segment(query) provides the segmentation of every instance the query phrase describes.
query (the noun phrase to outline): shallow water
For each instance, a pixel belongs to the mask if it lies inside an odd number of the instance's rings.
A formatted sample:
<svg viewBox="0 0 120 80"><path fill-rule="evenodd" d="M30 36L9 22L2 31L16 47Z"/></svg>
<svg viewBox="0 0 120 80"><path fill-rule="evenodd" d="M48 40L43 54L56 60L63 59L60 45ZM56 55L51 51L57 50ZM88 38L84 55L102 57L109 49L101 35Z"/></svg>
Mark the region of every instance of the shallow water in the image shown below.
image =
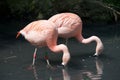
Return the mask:
<svg viewBox="0 0 120 80"><path fill-rule="evenodd" d="M66 68L61 68L57 67L61 62L61 58L62 54L55 54L52 52L47 48L40 48L37 52L37 57L36 62L34 67L31 67L32 61L32 55L34 51L34 47L31 45L21 37L17 39L15 39L15 32L11 32L10 34L7 32L2 31L7 28L2 28L0 36L0 80L120 80L120 73L119 75L120 69L120 27L119 23L118 25L102 25L102 27L98 27L95 25L91 25L95 27L93 27L89 26L89 28L85 27L83 30L83 35L87 37L92 36L90 35L95 35L99 36L102 40L105 48L101 56L97 57L92 57L95 51L95 42L85 45L78 42L74 39L69 39L68 42L67 47L68 45L71 55L71 59ZM46 52L49 53L49 59L51 66L48 66L45 59L44 60L44 56ZM59 38L58 45L59 43L63 43L65 42L64 39ZM104 26L108 26L110 28L105 28Z"/></svg>

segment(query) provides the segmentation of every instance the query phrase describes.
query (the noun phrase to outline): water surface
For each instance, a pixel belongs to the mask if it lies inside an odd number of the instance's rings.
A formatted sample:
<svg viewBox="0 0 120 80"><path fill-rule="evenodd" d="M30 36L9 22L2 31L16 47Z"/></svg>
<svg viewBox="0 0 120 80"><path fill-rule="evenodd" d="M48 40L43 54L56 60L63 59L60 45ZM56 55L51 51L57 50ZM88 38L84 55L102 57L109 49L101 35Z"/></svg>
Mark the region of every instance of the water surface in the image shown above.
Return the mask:
<svg viewBox="0 0 120 80"><path fill-rule="evenodd" d="M95 44L94 42L86 45L79 43L77 40L73 39L69 39L68 43L67 45L70 51L71 55L71 59L69 63L66 68L58 68L57 65L58 65L62 62L61 61L62 54L55 54L52 52L47 48L40 48L37 52L37 57L36 62L34 67L31 67L32 61L32 56L34 51L34 47L31 45L21 37L19 39L15 39L15 34L17 31L17 29L13 29L13 27L11 30L7 29L6 31L6 29L8 25L3 25L1 26L0 43L0 80L120 80L120 74L119 76L120 68L120 26L119 24L115 25L116 24L112 25L86 25L89 27L85 27L83 30L83 33L84 37L88 37L92 35L96 35L100 37L102 39L105 48L102 54L97 58L92 56L95 52ZM47 66L46 59L45 61L44 56L46 52L47 52L49 56L49 60L51 65L51 67ZM58 42L58 44L66 42L65 41L65 40L60 38ZM93 26L95 27L90 27Z"/></svg>

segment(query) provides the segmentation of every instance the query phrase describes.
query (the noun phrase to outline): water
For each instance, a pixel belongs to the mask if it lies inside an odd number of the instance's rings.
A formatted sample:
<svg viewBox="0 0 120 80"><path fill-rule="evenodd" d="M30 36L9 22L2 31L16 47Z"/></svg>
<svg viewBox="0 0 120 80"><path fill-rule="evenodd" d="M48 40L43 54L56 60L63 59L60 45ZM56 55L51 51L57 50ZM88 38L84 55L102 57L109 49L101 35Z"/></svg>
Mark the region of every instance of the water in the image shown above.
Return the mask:
<svg viewBox="0 0 120 80"><path fill-rule="evenodd" d="M78 42L74 39L69 39L67 43L68 48L69 47L71 55L71 59L66 68L61 68L57 67L61 62L61 58L62 54L55 54L48 49L49 48L44 48L38 49L37 53L37 57L36 62L34 67L31 66L32 62L32 56L34 51L34 47L31 45L21 37L17 39L15 39L15 34L17 31L17 29L11 29L10 31L8 28L6 32L5 32L7 25L2 25L1 30L0 30L2 34L0 34L0 80L120 80L120 73L119 75L120 69L120 27L119 29L120 25L118 24L116 25L90 25L87 29L86 26L83 30L83 35L87 37L92 35L96 35L100 37L102 39L105 48L101 56L97 58L91 56L94 54L95 48L95 44L94 42L90 44L86 45L82 44ZM49 59L51 66L48 66L45 59L44 60L44 56L46 52L49 53ZM58 43L63 43L66 41L60 38ZM93 26L95 27L90 27ZM107 26L108 28L105 27Z"/></svg>

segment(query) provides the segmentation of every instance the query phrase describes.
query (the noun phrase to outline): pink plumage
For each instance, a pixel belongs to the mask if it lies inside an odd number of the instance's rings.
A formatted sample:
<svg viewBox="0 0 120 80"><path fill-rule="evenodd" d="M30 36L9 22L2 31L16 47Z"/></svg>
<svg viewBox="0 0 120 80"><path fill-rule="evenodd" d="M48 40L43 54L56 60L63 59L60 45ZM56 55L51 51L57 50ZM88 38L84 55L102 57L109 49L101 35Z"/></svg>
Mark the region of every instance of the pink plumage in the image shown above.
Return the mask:
<svg viewBox="0 0 120 80"><path fill-rule="evenodd" d="M70 58L70 54L68 49L67 46L66 46L63 44L61 44L57 45L58 31L56 28L56 25L54 23L47 20L40 20L32 22L26 26L26 27L19 31L17 36L15 37L18 37L20 33L21 34L25 37L25 39L31 43L33 45L39 47L48 46L49 49L54 52L58 52L62 51L63 53L62 61L62 65L63 65L65 66L68 62ZM34 56L36 55L36 51L38 50L35 50L35 54ZM34 65L34 62L33 63Z"/></svg>
<svg viewBox="0 0 120 80"><path fill-rule="evenodd" d="M96 50L95 54L93 55L97 56L102 52L103 48L103 44L99 37L95 36L92 36L86 39L82 36L82 22L81 18L77 15L73 13L59 13L61 14L57 14L48 19L50 21L56 24L56 26L58 29L59 38L60 37L65 38L69 38L74 37L80 42L86 44L91 42L94 41L97 43Z"/></svg>

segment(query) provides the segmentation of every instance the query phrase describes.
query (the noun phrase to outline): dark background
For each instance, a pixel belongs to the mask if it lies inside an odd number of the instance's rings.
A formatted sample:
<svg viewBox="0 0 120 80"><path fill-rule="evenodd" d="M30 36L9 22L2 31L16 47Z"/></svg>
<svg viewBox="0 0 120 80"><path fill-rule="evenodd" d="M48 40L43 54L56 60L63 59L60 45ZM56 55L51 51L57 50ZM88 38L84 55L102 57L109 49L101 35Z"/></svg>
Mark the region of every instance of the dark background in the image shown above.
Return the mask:
<svg viewBox="0 0 120 80"><path fill-rule="evenodd" d="M120 22L120 1L118 0L82 0L0 0L0 33L2 34L6 34L10 35L10 34L15 36L16 32L24 27L29 23L35 20L43 19L47 19L54 15L55 14L65 12L70 12L75 13L80 16L83 22L84 28L88 27L86 25L106 25L110 25L119 24ZM108 27L108 29L111 27L107 26L104 26L104 27ZM98 27L102 27L103 26L96 26ZM93 27L95 26L90 26ZM114 26L113 28L115 28Z"/></svg>
<svg viewBox="0 0 120 80"><path fill-rule="evenodd" d="M20 21L18 20L25 21L27 20L31 21L39 19L47 19L53 15L57 13L66 12L72 12L77 14L82 18L84 22L95 23L101 22L104 23L110 23L116 21L116 22L119 21L120 17L119 18L120 12L119 14L120 8L120 1L118 0L91 0L93 1L83 0L51 0L21 0L15 1L17 0L1 0L0 3L0 17L2 21L7 19L8 20L14 19ZM117 16L117 19L115 19L115 16Z"/></svg>

